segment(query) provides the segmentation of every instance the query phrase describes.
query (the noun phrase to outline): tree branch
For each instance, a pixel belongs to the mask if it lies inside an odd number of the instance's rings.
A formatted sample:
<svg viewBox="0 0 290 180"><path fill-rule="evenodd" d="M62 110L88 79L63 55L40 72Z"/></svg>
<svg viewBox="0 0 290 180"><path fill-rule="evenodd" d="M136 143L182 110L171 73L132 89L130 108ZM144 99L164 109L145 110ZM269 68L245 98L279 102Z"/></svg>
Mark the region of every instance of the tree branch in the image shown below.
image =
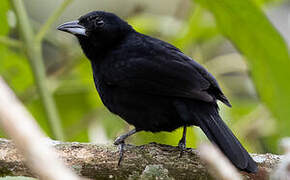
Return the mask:
<svg viewBox="0 0 290 180"><path fill-rule="evenodd" d="M160 177L164 179L210 179L210 176L204 165L200 160L197 151L193 149L187 149L182 158L179 157L180 152L178 148L166 145L162 145L153 143L141 146L126 145L125 155L120 167L117 167L118 151L117 147L110 145L97 145L86 143L67 143L56 141L46 140L48 144L52 145L56 149L59 156L64 160L65 164L75 171L79 175L94 179L106 179L110 178L117 179L142 179ZM13 176L34 176L32 172L26 166L23 158L17 151L14 145L10 140L0 139L0 176L4 176L8 175ZM282 156L269 154L262 154L258 155L254 154L253 156L259 166L259 172L256 174L241 173L245 179L249 180L256 179L260 180L269 178L269 174L280 161L284 157Z"/></svg>
<svg viewBox="0 0 290 180"><path fill-rule="evenodd" d="M7 136L12 138L16 148L18 149L21 154L25 157L25 161L32 171L36 173L38 178L42 180L61 180L65 179L74 180L80 180L81 178L67 168L58 158L54 150L47 143L43 142L44 136L36 122L23 105L19 102L17 98L6 84L0 76L0 124ZM6 155L4 150L4 153L0 151L0 156ZM0 146L6 147L5 143L0 143ZM0 167L2 162L0 159ZM4 171L0 170L0 174ZM13 151L12 149L9 150Z"/></svg>

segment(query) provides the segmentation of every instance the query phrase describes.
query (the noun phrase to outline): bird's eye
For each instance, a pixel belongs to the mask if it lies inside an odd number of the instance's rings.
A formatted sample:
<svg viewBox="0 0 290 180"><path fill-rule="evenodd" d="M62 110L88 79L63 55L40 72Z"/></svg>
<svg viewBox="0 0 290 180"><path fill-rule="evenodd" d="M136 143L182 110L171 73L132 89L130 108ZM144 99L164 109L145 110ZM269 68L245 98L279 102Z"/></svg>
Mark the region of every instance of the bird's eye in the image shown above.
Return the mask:
<svg viewBox="0 0 290 180"><path fill-rule="evenodd" d="M97 27L102 27L104 25L104 21L102 20L97 20L96 19L95 24Z"/></svg>

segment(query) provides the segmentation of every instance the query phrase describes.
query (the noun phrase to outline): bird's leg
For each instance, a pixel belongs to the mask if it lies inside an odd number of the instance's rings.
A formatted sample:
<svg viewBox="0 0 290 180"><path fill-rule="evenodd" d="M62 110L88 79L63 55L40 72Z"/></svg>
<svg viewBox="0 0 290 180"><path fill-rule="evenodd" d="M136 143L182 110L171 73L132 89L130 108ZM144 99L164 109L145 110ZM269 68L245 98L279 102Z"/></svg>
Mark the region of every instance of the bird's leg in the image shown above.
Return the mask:
<svg viewBox="0 0 290 180"><path fill-rule="evenodd" d="M125 138L126 139L130 136L136 133L137 132L136 129L134 129L125 134L120 136L114 141L114 145L119 145L119 157L118 166L119 166L122 160L123 156L125 142Z"/></svg>
<svg viewBox="0 0 290 180"><path fill-rule="evenodd" d="M179 146L181 153L180 151L180 156L179 157L181 158L185 149L186 149L186 136L187 126L184 126L183 131L183 135L178 144L178 148Z"/></svg>

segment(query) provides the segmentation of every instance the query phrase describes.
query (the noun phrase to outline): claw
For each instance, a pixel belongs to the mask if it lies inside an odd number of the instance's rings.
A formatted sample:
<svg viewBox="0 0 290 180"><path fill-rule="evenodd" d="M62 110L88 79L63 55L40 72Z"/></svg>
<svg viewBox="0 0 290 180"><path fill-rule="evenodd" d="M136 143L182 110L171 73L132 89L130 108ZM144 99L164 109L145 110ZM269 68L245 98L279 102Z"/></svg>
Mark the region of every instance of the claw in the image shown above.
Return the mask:
<svg viewBox="0 0 290 180"><path fill-rule="evenodd" d="M183 135L178 144L178 146L180 150L180 154L179 158L181 158L182 157L184 152L186 149L186 132L187 128L188 127L184 126L183 133Z"/></svg>
<svg viewBox="0 0 290 180"><path fill-rule="evenodd" d="M180 153L179 158L181 158L182 157L185 150L186 150L186 146L185 139L181 139L178 144L179 150L180 148Z"/></svg>
<svg viewBox="0 0 290 180"><path fill-rule="evenodd" d="M119 167L123 158L124 151L124 147L125 145L124 141L120 143L119 146L119 156L118 165L117 166Z"/></svg>

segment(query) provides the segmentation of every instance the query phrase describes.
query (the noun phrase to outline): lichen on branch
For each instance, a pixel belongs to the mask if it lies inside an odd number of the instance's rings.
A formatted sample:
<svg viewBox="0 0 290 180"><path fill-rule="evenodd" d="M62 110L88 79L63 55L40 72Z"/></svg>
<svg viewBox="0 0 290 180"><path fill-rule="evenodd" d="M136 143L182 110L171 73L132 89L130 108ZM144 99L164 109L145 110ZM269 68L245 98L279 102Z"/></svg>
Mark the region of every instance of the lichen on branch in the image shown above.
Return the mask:
<svg viewBox="0 0 290 180"><path fill-rule="evenodd" d="M75 142L71 143L66 142L54 141L47 139L43 139L46 141L56 149L58 155L65 163L68 166L78 174L91 179L145 179L159 177L163 177L163 179L212 179L203 163L200 159L197 151L193 149L188 148L184 154L183 157L179 158L180 152L177 147L152 143L140 146L126 145L124 158L120 167L117 167L118 155L118 147L111 145L98 145L87 143L79 143ZM11 141L4 139L0 139L0 176L28 176L32 177L35 175L26 167L24 159L17 151L14 145ZM283 156L268 154L253 154L254 160L259 164L259 172L256 174L241 173L245 179L268 179L269 175L279 162Z"/></svg>

